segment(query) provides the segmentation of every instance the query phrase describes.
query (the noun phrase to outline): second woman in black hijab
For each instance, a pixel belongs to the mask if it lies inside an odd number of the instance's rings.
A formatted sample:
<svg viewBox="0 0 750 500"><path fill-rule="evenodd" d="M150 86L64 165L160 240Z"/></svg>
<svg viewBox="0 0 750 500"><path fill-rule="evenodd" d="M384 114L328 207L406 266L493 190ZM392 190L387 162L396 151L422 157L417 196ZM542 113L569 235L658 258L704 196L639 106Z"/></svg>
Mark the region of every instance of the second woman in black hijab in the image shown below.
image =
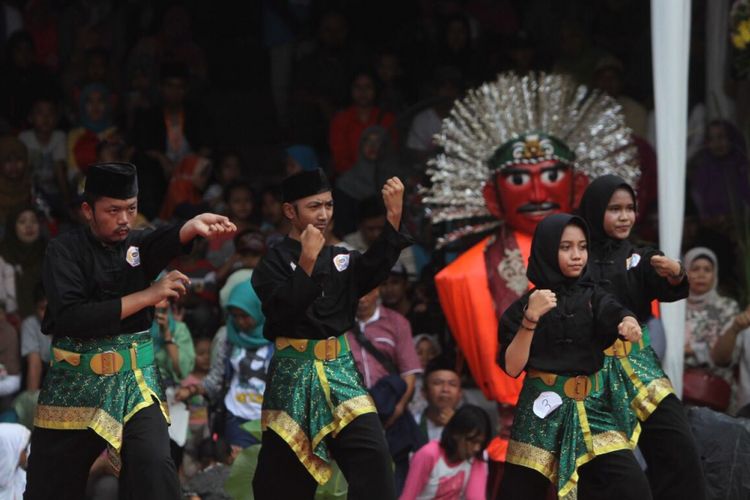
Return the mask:
<svg viewBox="0 0 750 500"><path fill-rule="evenodd" d="M637 343L619 341L606 351L604 371L611 387L624 388L627 397L615 405L620 409L617 413L629 419L629 410L634 411L643 427L639 445L648 465L647 472L654 498L658 500L691 498L697 500L705 499L705 485L697 447L681 404L675 395L671 384L649 342L648 329L644 327L643 340ZM673 302L688 297L689 290L684 268L679 262L665 256L655 248L634 246L628 239L636 219L636 198L633 188L617 175L605 175L592 182L586 190L581 201L580 212L591 229L590 276L598 284L616 296L618 300L635 313L640 323L645 324L652 315L651 304L654 299L664 302Z"/></svg>
<svg viewBox="0 0 750 500"><path fill-rule="evenodd" d="M607 498L647 500L651 497L647 481L632 452L639 429L636 419L620 419L613 416L612 391L602 378L603 351L621 336L634 341L640 340L641 331L635 316L587 277L588 231L582 218L566 214L556 214L546 218L537 226L532 244L527 276L536 287L511 305L503 315L499 326L500 348L498 363L507 373L515 377L525 370L526 376L518 402L508 450L500 497L504 499L530 499L543 498L550 482L554 483L559 498Z"/></svg>

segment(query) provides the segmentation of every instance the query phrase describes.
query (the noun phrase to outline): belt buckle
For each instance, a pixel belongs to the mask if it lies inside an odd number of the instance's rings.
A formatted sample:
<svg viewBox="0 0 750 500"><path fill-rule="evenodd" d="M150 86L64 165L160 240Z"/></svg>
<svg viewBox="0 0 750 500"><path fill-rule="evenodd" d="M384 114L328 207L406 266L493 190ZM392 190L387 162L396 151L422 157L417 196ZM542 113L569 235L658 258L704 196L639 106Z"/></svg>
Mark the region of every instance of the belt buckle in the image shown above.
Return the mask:
<svg viewBox="0 0 750 500"><path fill-rule="evenodd" d="M580 375L578 376L572 377L567 380L564 385L564 391L567 396L577 401L582 401L588 396L591 390L591 381L589 377L585 375Z"/></svg>
<svg viewBox="0 0 750 500"><path fill-rule="evenodd" d="M95 374L105 376L111 376L119 372L124 364L124 360L122 356L118 351L110 350L95 354L90 360L90 367Z"/></svg>
<svg viewBox="0 0 750 500"><path fill-rule="evenodd" d="M332 336L328 338L317 342L314 348L314 353L317 359L324 361L330 361L335 360L338 356L341 348L337 337Z"/></svg>

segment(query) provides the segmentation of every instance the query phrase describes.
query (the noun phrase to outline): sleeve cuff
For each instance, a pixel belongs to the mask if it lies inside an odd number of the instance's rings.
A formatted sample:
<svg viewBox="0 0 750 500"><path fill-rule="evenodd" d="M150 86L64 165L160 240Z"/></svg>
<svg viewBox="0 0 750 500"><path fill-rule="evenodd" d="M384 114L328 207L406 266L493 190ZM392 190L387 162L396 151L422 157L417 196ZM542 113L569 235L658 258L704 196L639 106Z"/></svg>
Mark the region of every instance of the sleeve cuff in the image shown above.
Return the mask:
<svg viewBox="0 0 750 500"><path fill-rule="evenodd" d="M403 224L401 224L401 229L397 230L386 220L382 236L389 245L402 250L412 245L414 241L412 237L404 228Z"/></svg>

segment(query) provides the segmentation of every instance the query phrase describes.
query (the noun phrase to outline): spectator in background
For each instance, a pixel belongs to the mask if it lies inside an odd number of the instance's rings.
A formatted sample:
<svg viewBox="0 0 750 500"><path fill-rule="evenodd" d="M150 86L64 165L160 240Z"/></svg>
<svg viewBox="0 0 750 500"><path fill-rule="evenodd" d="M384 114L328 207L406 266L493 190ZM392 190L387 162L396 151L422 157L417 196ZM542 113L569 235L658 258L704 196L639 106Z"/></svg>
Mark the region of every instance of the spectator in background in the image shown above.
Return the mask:
<svg viewBox="0 0 750 500"><path fill-rule="evenodd" d="M224 429L224 437L236 452L258 442L251 434L241 428L245 422L261 419L261 410L268 368L274 349L272 344L262 336L265 322L259 299L249 281L243 281L234 288L230 294L225 310L227 314L226 324L217 331L212 349L216 354L212 361L209 373L201 383L180 388L176 396L177 400L185 400L197 394L205 395L213 404L223 404L226 409L225 420L217 424Z"/></svg>
<svg viewBox="0 0 750 500"><path fill-rule="evenodd" d="M19 139L26 146L34 185L35 189L43 195L59 214L63 212L63 208L70 201L68 179L66 169L67 147L67 139L64 131L57 129L59 116L57 103L53 99L46 97L39 97L33 102L29 117L32 128L19 133Z"/></svg>
<svg viewBox="0 0 750 500"><path fill-rule="evenodd" d="M202 395L198 394L186 400L190 415L189 420L189 438L185 448L188 454L195 452L198 447L198 443L203 439L210 436L209 423L209 410L207 401ZM204 336L194 338L193 341L195 356L195 362L193 371L179 383L183 387L202 384L204 379L208 375L211 365L211 352L212 338Z"/></svg>
<svg viewBox="0 0 750 500"><path fill-rule="evenodd" d="M24 128L34 99L41 95L49 95L59 99L60 93L57 79L44 68L35 62L35 50L33 40L27 31L16 31L7 41L5 55L5 62L0 69L1 78L0 83L0 116L6 119L12 129L16 133Z"/></svg>
<svg viewBox="0 0 750 500"><path fill-rule="evenodd" d="M151 189L153 193L160 196L163 191L158 190L171 176L174 170L184 157L192 153L207 157L210 156L211 126L201 110L187 102L189 86L189 74L187 66L183 64L166 64L161 67L161 106L150 108L136 116L134 131L134 145L159 167L158 169L139 169L139 176L143 170L148 170L149 179L159 185Z"/></svg>
<svg viewBox="0 0 750 500"><path fill-rule="evenodd" d="M423 371L416 375L414 394L409 404L409 410L413 415L421 417L428 404L425 396L424 385L424 371L430 361L440 355L441 351L440 344L435 336L423 333L414 336L413 343Z"/></svg>
<svg viewBox="0 0 750 500"><path fill-rule="evenodd" d="M102 83L89 83L81 90L78 102L78 126L70 130L67 141L69 175L78 178L85 177L88 166L96 162L97 156L97 148L102 141L113 140L118 134L114 119L113 99L110 89Z"/></svg>
<svg viewBox="0 0 750 500"><path fill-rule="evenodd" d="M443 429L453 416L461 402L462 394L460 378L450 362L445 356L439 356L430 361L424 371L424 390L427 406L423 414L417 417L419 426L428 440L435 440L440 438Z"/></svg>
<svg viewBox="0 0 750 500"><path fill-rule="evenodd" d="M286 149L286 157L285 172L287 177L303 171L313 171L320 167L317 156L314 150L308 146L299 144L291 146Z"/></svg>
<svg viewBox="0 0 750 500"><path fill-rule="evenodd" d="M51 337L43 334L41 330L41 324L47 304L47 299L42 286L39 282L34 290L35 312L23 320L21 327L21 356L25 360L26 370L26 379L25 390L32 392L39 391L50 362Z"/></svg>
<svg viewBox="0 0 750 500"><path fill-rule="evenodd" d="M258 264L265 253L266 248L263 236L258 232L251 229L238 232L234 239L234 243L235 253L217 271L217 280L224 283L219 293L219 305L224 308L231 292L236 285L243 281L250 281L253 270Z"/></svg>
<svg viewBox="0 0 750 500"><path fill-rule="evenodd" d="M728 409L731 414L750 401L750 397L738 393L733 368L739 362L736 352L741 352L746 329L750 324L750 312L740 310L738 303L734 299L720 295L717 290L718 284L718 260L714 252L704 247L695 247L685 254L684 260L688 275L690 292L687 302L685 344L685 370L700 370L705 373L723 378L728 386L732 386L732 400L727 402ZM700 404L700 401L690 401L694 404Z"/></svg>
<svg viewBox="0 0 750 500"><path fill-rule="evenodd" d="M406 143L406 147L414 153L418 162L424 162L436 152L437 146L432 137L440 131L442 124L442 120L448 116L456 99L461 95L463 88L463 78L459 68L444 66L435 71L431 100L432 105L414 116L409 131Z"/></svg>
<svg viewBox="0 0 750 500"><path fill-rule="evenodd" d="M382 186L388 178L399 176L405 185L410 174L407 170L401 168L388 131L380 125L374 125L365 129L361 134L357 160L353 167L338 178L336 183L335 202L339 208L338 215L340 227L343 231L350 231L354 229L355 217L359 204L368 198L377 197L378 193L377 186Z"/></svg>
<svg viewBox="0 0 750 500"><path fill-rule="evenodd" d="M413 302L411 298L408 279L408 274L402 263L397 263L391 270L388 277L380 286L380 295L383 305L398 312L400 314L408 319L412 310ZM413 324L412 331L414 331Z"/></svg>
<svg viewBox="0 0 750 500"><path fill-rule="evenodd" d="M249 229L256 230L254 209L255 207L254 195L250 184L242 180L237 180L226 187L224 194L224 199L227 206L227 210L226 214L237 227L239 233ZM212 265L217 269L221 267L231 255L235 253L234 240L230 234L225 238L221 238L211 242L208 248L207 258Z"/></svg>
<svg viewBox="0 0 750 500"><path fill-rule="evenodd" d="M690 159L688 166L689 193L703 222L711 225L726 226L726 218L732 215L733 206L739 207L750 202L750 167L746 145L741 133L733 124L723 120L714 120L708 124L703 148Z"/></svg>
<svg viewBox="0 0 750 500"><path fill-rule="evenodd" d="M165 221L171 220L174 214L175 208L181 205L189 205L198 212L204 211L203 192L206 188L211 174L212 166L211 159L197 155L191 154L181 160L172 174L163 203L159 218Z"/></svg>
<svg viewBox="0 0 750 500"><path fill-rule="evenodd" d="M435 500L439 499L452 500L486 500L488 467L483 455L492 435L490 420L486 412L477 406L467 405L457 411L447 424L438 440L432 440L413 455L408 478L400 500Z"/></svg>
<svg viewBox="0 0 750 500"><path fill-rule="evenodd" d="M558 49L560 54L553 68L554 72L569 74L579 83L584 84L591 82L597 63L605 55L604 51L592 45L587 32L581 22L571 17L560 22L559 27L559 44Z"/></svg>
<svg viewBox="0 0 750 500"><path fill-rule="evenodd" d="M11 408L12 401L21 388L21 362L19 354L19 350L18 335L15 329L7 320L4 312L0 310L0 421L14 421L16 418L9 418L7 414L12 413Z"/></svg>
<svg viewBox="0 0 750 500"><path fill-rule="evenodd" d="M6 222L6 230L4 239L0 244L0 266L11 266L14 271L15 296L17 301L19 318L23 318L36 312L34 296L34 289L41 280L41 271L47 242L40 232L40 218L33 208L26 206L18 209L11 213Z"/></svg>
<svg viewBox="0 0 750 500"><path fill-rule="evenodd" d="M377 77L380 88L377 104L379 108L386 112L393 113L397 115L405 110L407 106L407 93L403 83L403 70L400 58L397 52L387 49L382 51L375 57L375 73Z"/></svg>
<svg viewBox="0 0 750 500"><path fill-rule="evenodd" d="M195 352L190 331L185 323L179 320L181 313L177 314L172 304L166 299L155 305L154 320L150 329L154 347L154 361L160 372L162 381L168 387L179 385L193 370L195 363Z"/></svg>
<svg viewBox="0 0 750 500"><path fill-rule="evenodd" d="M376 106L377 91L375 78L369 73L361 71L354 76L350 89L352 105L336 114L331 121L329 133L329 143L334 169L337 174L343 174L353 167L357 160L360 147L361 136L365 129L374 125L379 125L391 132L395 119L394 115L389 112L385 112Z"/></svg>
<svg viewBox="0 0 750 500"><path fill-rule="evenodd" d="M320 150L326 145L326 132L336 111L345 105L348 95L348 79L351 73L353 64L358 57L355 43L349 39L349 28L347 19L341 12L329 11L322 14L317 29L315 44L313 51L300 59L293 71L290 107L296 111L290 114L291 135L298 141L312 145Z"/></svg>
<svg viewBox="0 0 750 500"><path fill-rule="evenodd" d="M630 128L634 134L641 138L647 138L648 118L648 112L644 106L634 99L623 94L624 78L624 66L622 62L613 56L608 55L601 58L596 64L593 75L592 86L605 92L615 99L622 107L626 125Z"/></svg>
<svg viewBox="0 0 750 500"><path fill-rule="evenodd" d="M376 196L364 200L360 205L357 218L358 230L345 236L344 241L353 248L361 252L365 252L381 233L386 222L386 212L381 200ZM417 270L413 252L409 246L402 251L398 261L403 265L409 275L416 276Z"/></svg>
<svg viewBox="0 0 750 500"><path fill-rule="evenodd" d="M240 156L237 152L229 151L220 155L214 171L214 182L210 184L204 193L203 199L211 208L215 213L222 213L227 210L227 206L224 200L224 193L227 186L241 178L243 174L242 161Z"/></svg>
<svg viewBox="0 0 750 500"><path fill-rule="evenodd" d="M280 188L277 184L265 188L261 194L261 225L260 230L266 237L266 244L269 248L282 239L288 233L290 225L288 220L283 216L282 205L282 196Z"/></svg>
<svg viewBox="0 0 750 500"><path fill-rule="evenodd" d="M5 226L8 215L13 211L24 205L28 205L31 201L32 181L28 160L27 149L23 143L13 136L0 137L0 226Z"/></svg>
<svg viewBox="0 0 750 500"><path fill-rule="evenodd" d="M437 56L435 62L435 67L448 67L457 68L470 85L478 84L483 76L484 64L480 48L472 46L472 31L468 18L462 14L455 14L445 19L440 28Z"/></svg>
<svg viewBox="0 0 750 500"><path fill-rule="evenodd" d="M395 465L394 477L397 492L401 492L409 467L409 453L413 452L423 443L413 417L407 408L414 392L416 376L422 371L412 340L411 330L406 319L395 311L380 306L379 290L376 288L359 299L356 315L356 323L352 331L346 334L358 370L363 376L365 386L371 393L386 431L386 437Z"/></svg>

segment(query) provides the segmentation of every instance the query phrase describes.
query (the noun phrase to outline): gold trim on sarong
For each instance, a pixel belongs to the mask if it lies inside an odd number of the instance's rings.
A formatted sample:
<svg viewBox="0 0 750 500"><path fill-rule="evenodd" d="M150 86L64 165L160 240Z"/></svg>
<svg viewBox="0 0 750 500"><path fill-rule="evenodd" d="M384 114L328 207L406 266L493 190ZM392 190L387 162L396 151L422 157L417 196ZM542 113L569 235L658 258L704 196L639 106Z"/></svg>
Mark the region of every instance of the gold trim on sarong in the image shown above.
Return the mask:
<svg viewBox="0 0 750 500"><path fill-rule="evenodd" d="M645 421L657 408L663 399L674 392L672 385L668 378L662 377L651 381L648 386L636 396L630 404L636 414L637 418L641 421Z"/></svg>
<svg viewBox="0 0 750 500"><path fill-rule="evenodd" d="M61 430L84 430L89 427L119 451L122 445L122 425L106 412L99 408L89 407L71 407L38 405L33 425L42 428Z"/></svg>
<svg viewBox="0 0 750 500"><path fill-rule="evenodd" d="M347 425L360 415L377 412L370 395L362 395L348 400L337 406L333 411L333 421L321 429L311 441L299 425L283 410L262 410L261 426L263 430L273 430L287 443L307 470L319 484L324 484L330 479L332 472L331 465L313 453L313 449L329 434L335 436Z"/></svg>

